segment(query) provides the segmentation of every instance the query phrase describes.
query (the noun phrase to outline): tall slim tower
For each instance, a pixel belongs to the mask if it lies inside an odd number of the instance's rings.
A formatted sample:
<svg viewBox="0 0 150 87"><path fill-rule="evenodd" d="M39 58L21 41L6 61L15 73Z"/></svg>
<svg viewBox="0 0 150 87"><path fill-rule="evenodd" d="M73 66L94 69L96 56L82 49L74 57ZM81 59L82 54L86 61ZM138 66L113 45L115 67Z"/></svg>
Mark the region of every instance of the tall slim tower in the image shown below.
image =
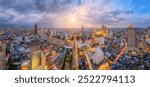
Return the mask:
<svg viewBox="0 0 150 87"><path fill-rule="evenodd" d="M36 23L34 29L34 34L37 34L38 32L38 25Z"/></svg>
<svg viewBox="0 0 150 87"><path fill-rule="evenodd" d="M105 30L105 25L102 25L102 30Z"/></svg>
<svg viewBox="0 0 150 87"><path fill-rule="evenodd" d="M128 42L127 46L128 44L128 49L131 50L135 50L137 47L136 34L136 29L132 27L134 26L130 24L128 28L127 35L127 40Z"/></svg>
<svg viewBox="0 0 150 87"><path fill-rule="evenodd" d="M85 36L84 26L82 26L82 36Z"/></svg>
<svg viewBox="0 0 150 87"><path fill-rule="evenodd" d="M82 25L82 42L84 43L86 37L85 34L84 27Z"/></svg>

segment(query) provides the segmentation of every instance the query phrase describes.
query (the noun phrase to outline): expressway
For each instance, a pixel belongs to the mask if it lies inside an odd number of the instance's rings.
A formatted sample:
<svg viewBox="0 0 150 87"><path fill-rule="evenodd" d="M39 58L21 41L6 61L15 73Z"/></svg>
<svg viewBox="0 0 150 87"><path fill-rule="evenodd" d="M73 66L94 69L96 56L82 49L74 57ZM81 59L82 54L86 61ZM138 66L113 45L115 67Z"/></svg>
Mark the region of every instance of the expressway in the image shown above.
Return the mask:
<svg viewBox="0 0 150 87"><path fill-rule="evenodd" d="M113 62L113 64L118 61L118 60L122 54L123 54L127 47L127 43L125 39L124 38L124 42L125 46L124 47L119 54L118 54Z"/></svg>
<svg viewBox="0 0 150 87"><path fill-rule="evenodd" d="M89 70L93 70L93 68L89 57L88 56L87 52L84 52L85 59L87 62Z"/></svg>

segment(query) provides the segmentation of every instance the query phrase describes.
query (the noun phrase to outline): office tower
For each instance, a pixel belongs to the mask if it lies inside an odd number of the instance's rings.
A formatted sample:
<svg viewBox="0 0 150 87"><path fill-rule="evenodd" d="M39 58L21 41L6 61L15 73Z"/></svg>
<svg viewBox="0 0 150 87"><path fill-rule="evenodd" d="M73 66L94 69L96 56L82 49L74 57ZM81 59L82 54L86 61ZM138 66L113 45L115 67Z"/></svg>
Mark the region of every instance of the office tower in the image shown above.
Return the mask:
<svg viewBox="0 0 150 87"><path fill-rule="evenodd" d="M128 44L126 45L128 45L128 49L131 50L135 50L137 46L136 37L136 29L132 27L134 26L130 25L129 26L128 28L127 31L128 29L127 34L127 40Z"/></svg>

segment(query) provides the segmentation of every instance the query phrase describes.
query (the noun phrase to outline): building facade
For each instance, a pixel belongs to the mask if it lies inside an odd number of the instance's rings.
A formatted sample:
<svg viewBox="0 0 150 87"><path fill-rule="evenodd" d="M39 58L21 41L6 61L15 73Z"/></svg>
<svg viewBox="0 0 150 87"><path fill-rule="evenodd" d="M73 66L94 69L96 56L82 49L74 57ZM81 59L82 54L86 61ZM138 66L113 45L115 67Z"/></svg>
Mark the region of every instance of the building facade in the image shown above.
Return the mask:
<svg viewBox="0 0 150 87"><path fill-rule="evenodd" d="M134 26L130 25L129 26L127 33L127 39L128 49L131 50L135 50L137 47L137 41L136 37L137 33L136 34L136 29L132 27Z"/></svg>

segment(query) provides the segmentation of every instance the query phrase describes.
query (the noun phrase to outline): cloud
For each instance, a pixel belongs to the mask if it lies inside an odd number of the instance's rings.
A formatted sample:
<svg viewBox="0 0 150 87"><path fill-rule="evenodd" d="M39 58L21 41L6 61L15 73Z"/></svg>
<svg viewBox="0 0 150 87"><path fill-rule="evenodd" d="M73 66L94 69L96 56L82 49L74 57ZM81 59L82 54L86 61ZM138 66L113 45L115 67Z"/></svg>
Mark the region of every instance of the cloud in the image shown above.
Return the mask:
<svg viewBox="0 0 150 87"><path fill-rule="evenodd" d="M79 27L83 25L87 27L91 27L100 26L101 24L105 24L109 26L127 26L127 24L132 23L138 26L141 24L142 26L146 26L150 23L148 22L150 17L149 14L143 14L143 16L139 15L134 8L135 4L133 4L133 0L126 0L129 2L124 2L124 4L122 0L0 0L0 25L3 26L25 26L30 27L37 23L42 27ZM138 22L138 19L142 19L142 25L141 22Z"/></svg>
<svg viewBox="0 0 150 87"><path fill-rule="evenodd" d="M9 26L10 25L25 25L30 26L34 24L35 23L52 25L56 27L59 24L57 24L61 16L62 18L67 12L68 11L73 8L82 5L83 1L84 0L23 0L0 0L0 9L1 11L0 16L1 20L0 21L1 25Z"/></svg>

